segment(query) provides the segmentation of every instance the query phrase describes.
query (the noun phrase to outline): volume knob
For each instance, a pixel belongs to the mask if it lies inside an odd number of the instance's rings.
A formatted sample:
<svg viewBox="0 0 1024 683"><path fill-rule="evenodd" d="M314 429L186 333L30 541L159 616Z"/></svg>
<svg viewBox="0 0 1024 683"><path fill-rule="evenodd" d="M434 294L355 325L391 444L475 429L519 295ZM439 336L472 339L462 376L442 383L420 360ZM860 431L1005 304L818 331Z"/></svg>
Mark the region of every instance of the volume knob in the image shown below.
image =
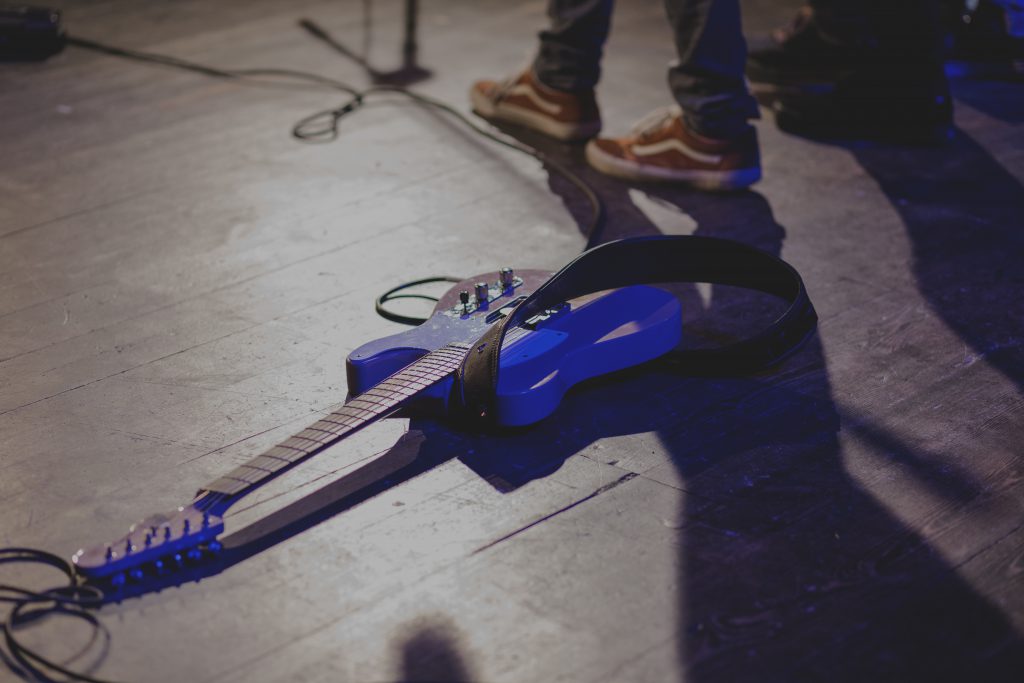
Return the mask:
<svg viewBox="0 0 1024 683"><path fill-rule="evenodd" d="M512 268L504 267L499 272L499 279L502 290L507 290L513 286L514 272Z"/></svg>
<svg viewBox="0 0 1024 683"><path fill-rule="evenodd" d="M489 301L490 295L489 285L485 282L477 282L474 287L474 291L479 306L485 304Z"/></svg>

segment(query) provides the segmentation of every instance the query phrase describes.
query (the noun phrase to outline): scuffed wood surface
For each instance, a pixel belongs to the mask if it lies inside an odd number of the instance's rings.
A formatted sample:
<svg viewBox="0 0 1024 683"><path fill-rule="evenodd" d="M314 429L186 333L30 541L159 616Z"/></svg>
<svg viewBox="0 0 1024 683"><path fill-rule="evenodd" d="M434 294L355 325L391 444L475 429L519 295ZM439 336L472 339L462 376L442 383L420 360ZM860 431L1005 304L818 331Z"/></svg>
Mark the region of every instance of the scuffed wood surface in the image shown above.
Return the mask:
<svg viewBox="0 0 1024 683"><path fill-rule="evenodd" d="M751 192L713 196L667 188L631 188L584 171L609 203L608 237L662 232L730 236L781 254L802 271L822 319L819 338L777 371L750 378L682 378L663 366L591 383L570 396L554 418L531 430L500 435L464 434L437 423L394 421L324 454L274 485L228 520L235 531L277 510L329 504L339 476L399 441L391 457L430 464L207 579L102 609L113 643L96 674L129 681L855 681L1018 680L1024 661L1023 269L1024 134L1020 87L966 82L956 85L958 138L941 150L826 145L784 135L767 118L759 123L766 179ZM372 297L401 281L436 274L469 275L501 266L556 269L582 248L585 209L570 186L532 161L496 148L433 114L397 100L379 101L345 121L332 145L299 145L287 133L297 118L340 101L336 95L251 88L69 49L45 64L0 65L0 545L29 545L68 555L80 546L119 536L138 517L187 501L195 488L335 407L345 397L344 355L359 344L399 329L373 314ZM73 34L233 67L284 65L366 83L358 68L308 38L294 22L309 15L352 46L362 45L362 2L134 3L62 3ZM542 2L422 2L421 62L434 73L421 90L462 105L471 79L504 74L519 64L543 18ZM666 100L663 66L671 56L661 3L620 3L598 97L612 133ZM771 317L773 306L734 290L676 287L686 306L689 340L712 343ZM373 3L373 59L384 68L397 62L402 3ZM73 624L49 623L30 635L53 652L70 652L86 636ZM763 30L786 19L793 2L745 2L747 30ZM3 576L45 584L50 577L3 570ZM579 149L549 148L582 169Z"/></svg>

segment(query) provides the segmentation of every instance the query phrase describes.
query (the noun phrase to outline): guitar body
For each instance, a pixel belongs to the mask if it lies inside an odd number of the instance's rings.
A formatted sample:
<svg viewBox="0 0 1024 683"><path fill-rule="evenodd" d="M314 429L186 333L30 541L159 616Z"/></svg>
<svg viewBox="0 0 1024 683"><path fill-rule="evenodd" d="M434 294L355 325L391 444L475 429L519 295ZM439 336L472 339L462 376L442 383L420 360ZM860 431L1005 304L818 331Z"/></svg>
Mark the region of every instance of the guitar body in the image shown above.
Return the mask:
<svg viewBox="0 0 1024 683"><path fill-rule="evenodd" d="M509 331L501 352L495 419L499 425L511 427L528 425L547 417L556 409L566 391L579 382L645 362L670 351L680 342L681 316L679 301L666 291L649 286L631 286L577 298L522 327ZM431 318L418 327L362 345L348 356L346 366L350 393L355 397L423 356L453 342L472 344L525 294L532 291L549 277L549 272L522 271L515 286L503 288L496 282L490 283L486 301L479 303L474 295L465 305L460 302L459 291L474 292L474 284L486 278L469 279L455 286L438 303ZM436 414L446 414L454 385L453 377L424 391L412 408Z"/></svg>

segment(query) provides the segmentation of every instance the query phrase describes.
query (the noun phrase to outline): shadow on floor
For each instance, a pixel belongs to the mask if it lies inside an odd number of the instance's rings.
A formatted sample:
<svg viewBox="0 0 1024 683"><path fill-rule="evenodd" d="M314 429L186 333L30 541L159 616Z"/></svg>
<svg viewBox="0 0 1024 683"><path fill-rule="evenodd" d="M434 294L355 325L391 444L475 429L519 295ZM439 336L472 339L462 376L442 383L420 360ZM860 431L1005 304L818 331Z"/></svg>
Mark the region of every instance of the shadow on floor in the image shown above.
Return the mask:
<svg viewBox="0 0 1024 683"><path fill-rule="evenodd" d="M395 658L401 663L401 674L397 683L466 683L479 680L464 660L459 651L460 635L451 620L443 617L436 617L427 624L417 624L412 632L401 638L401 644Z"/></svg>
<svg viewBox="0 0 1024 683"><path fill-rule="evenodd" d="M649 415L688 493L681 563L679 658L686 680L1002 680L1024 664L1024 646L1002 613L957 576L915 531L907 528L847 475L838 438L841 419L883 457L896 459L951 506L967 504L984 490L962 472L943 471L932 454L916 452L869 418L838 409L831 393L823 350L816 339L775 373L753 378L706 379L651 375L637 377L605 397L592 390L569 401L560 419L577 420L573 403L585 400L594 423L622 423L624 405L661 406L663 416ZM1006 231L1021 214L1024 191L973 144L960 141L958 147L925 159L868 150L856 154L887 191L910 200L898 204L915 244L916 271L922 292L941 317L993 365L1020 383L1020 345L1006 335L1015 327L984 324L996 306L1006 323L1018 318L1009 292L1020 283L1019 233L1010 239ZM696 223L695 234L736 239L779 255L785 234L763 197L753 192L707 196L658 186L641 188L644 196L677 209ZM729 339L763 315L762 303L745 292L715 287L708 293L680 292L692 315L687 324L700 338ZM637 206L637 189L589 176L609 205L605 239L658 232L656 227ZM580 214L574 194L554 175L549 182L575 216ZM988 226L978 234L964 234L962 222L971 216ZM927 178L910 171L929 167Z"/></svg>
<svg viewBox="0 0 1024 683"><path fill-rule="evenodd" d="M959 130L950 144L935 148L865 147L851 149L856 160L875 179L901 217L913 250L913 270L921 295L940 319L974 351L964 358L967 365L983 360L1024 391L1024 258L1024 186L979 145Z"/></svg>

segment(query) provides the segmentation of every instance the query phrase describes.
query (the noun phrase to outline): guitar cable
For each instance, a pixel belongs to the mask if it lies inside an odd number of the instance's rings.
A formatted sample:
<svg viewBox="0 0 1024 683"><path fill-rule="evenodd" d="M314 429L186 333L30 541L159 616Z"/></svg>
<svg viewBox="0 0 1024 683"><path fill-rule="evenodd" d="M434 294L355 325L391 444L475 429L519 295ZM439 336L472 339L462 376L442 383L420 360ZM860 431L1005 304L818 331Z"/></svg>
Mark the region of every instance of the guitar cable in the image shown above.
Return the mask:
<svg viewBox="0 0 1024 683"><path fill-rule="evenodd" d="M57 555L41 550L18 547L0 548L0 565L27 564L49 566L66 576L66 584L43 590L34 590L0 582L0 602L12 606L0 623L7 652L0 650L0 660L24 676L51 682L54 674L85 683L114 683L66 666L102 638L109 646L110 634L92 611L106 603L107 597L100 588L84 582L70 563ZM338 139L341 119L363 107L368 98L386 95L402 96L419 105L440 111L481 136L503 146L534 158L577 188L590 206L591 215L584 232L587 239L584 251L599 244L605 219L604 205L595 190L568 166L517 140L484 127L449 103L406 88L392 85L376 85L360 89L341 81L315 73L283 68L224 69L170 56L114 46L65 33L65 43L76 47L111 56L183 70L207 77L228 80L242 85L277 89L335 91L349 97L339 105L310 114L293 125L291 135L297 140L308 143L327 143ZM93 628L93 635L83 651L63 664L46 657L20 640L15 633L19 627L55 614L83 620ZM412 325L420 324L427 319L399 314L386 309L385 304L396 299L413 298L437 301L436 297L415 293L403 293L405 289L433 282L459 282L459 278L439 276L404 283L387 291L375 299L375 312L391 321ZM303 19L298 24L314 36L322 39L327 33L311 21Z"/></svg>
<svg viewBox="0 0 1024 683"><path fill-rule="evenodd" d="M391 94L402 96L422 106L435 109L451 117L475 133L493 142L534 158L555 172L579 190L590 206L591 216L584 231L587 241L584 251L599 244L605 216L604 204L593 188L568 166L517 140L484 127L455 107L439 99L400 86L390 85L375 85L361 89L339 80L307 71L279 68L224 69L165 55L118 47L67 34L66 44L112 56L175 68L214 78L229 80L249 86L308 90L314 88L331 90L349 95L349 99L338 106L318 111L303 118L293 125L291 133L295 139L312 143L332 142L338 138L341 119L361 108L369 97ZM298 24L317 38L328 35L324 30L308 19L301 19Z"/></svg>
<svg viewBox="0 0 1024 683"><path fill-rule="evenodd" d="M44 656L18 639L16 632L17 627L47 616L64 615L82 620L92 626L92 637L79 654L84 653L101 637L108 644L110 639L109 633L91 609L101 606L105 597L103 591L97 587L83 583L70 563L57 555L41 550L17 547L0 548L0 564L37 564L55 568L66 577L68 583L44 590L36 591L9 584L0 584L0 601L13 605L0 625L11 661L5 661L9 666L14 664L27 674L39 680L50 681L54 672L69 679L93 683L113 683L66 667ZM9 660L6 655L0 651L0 659Z"/></svg>

